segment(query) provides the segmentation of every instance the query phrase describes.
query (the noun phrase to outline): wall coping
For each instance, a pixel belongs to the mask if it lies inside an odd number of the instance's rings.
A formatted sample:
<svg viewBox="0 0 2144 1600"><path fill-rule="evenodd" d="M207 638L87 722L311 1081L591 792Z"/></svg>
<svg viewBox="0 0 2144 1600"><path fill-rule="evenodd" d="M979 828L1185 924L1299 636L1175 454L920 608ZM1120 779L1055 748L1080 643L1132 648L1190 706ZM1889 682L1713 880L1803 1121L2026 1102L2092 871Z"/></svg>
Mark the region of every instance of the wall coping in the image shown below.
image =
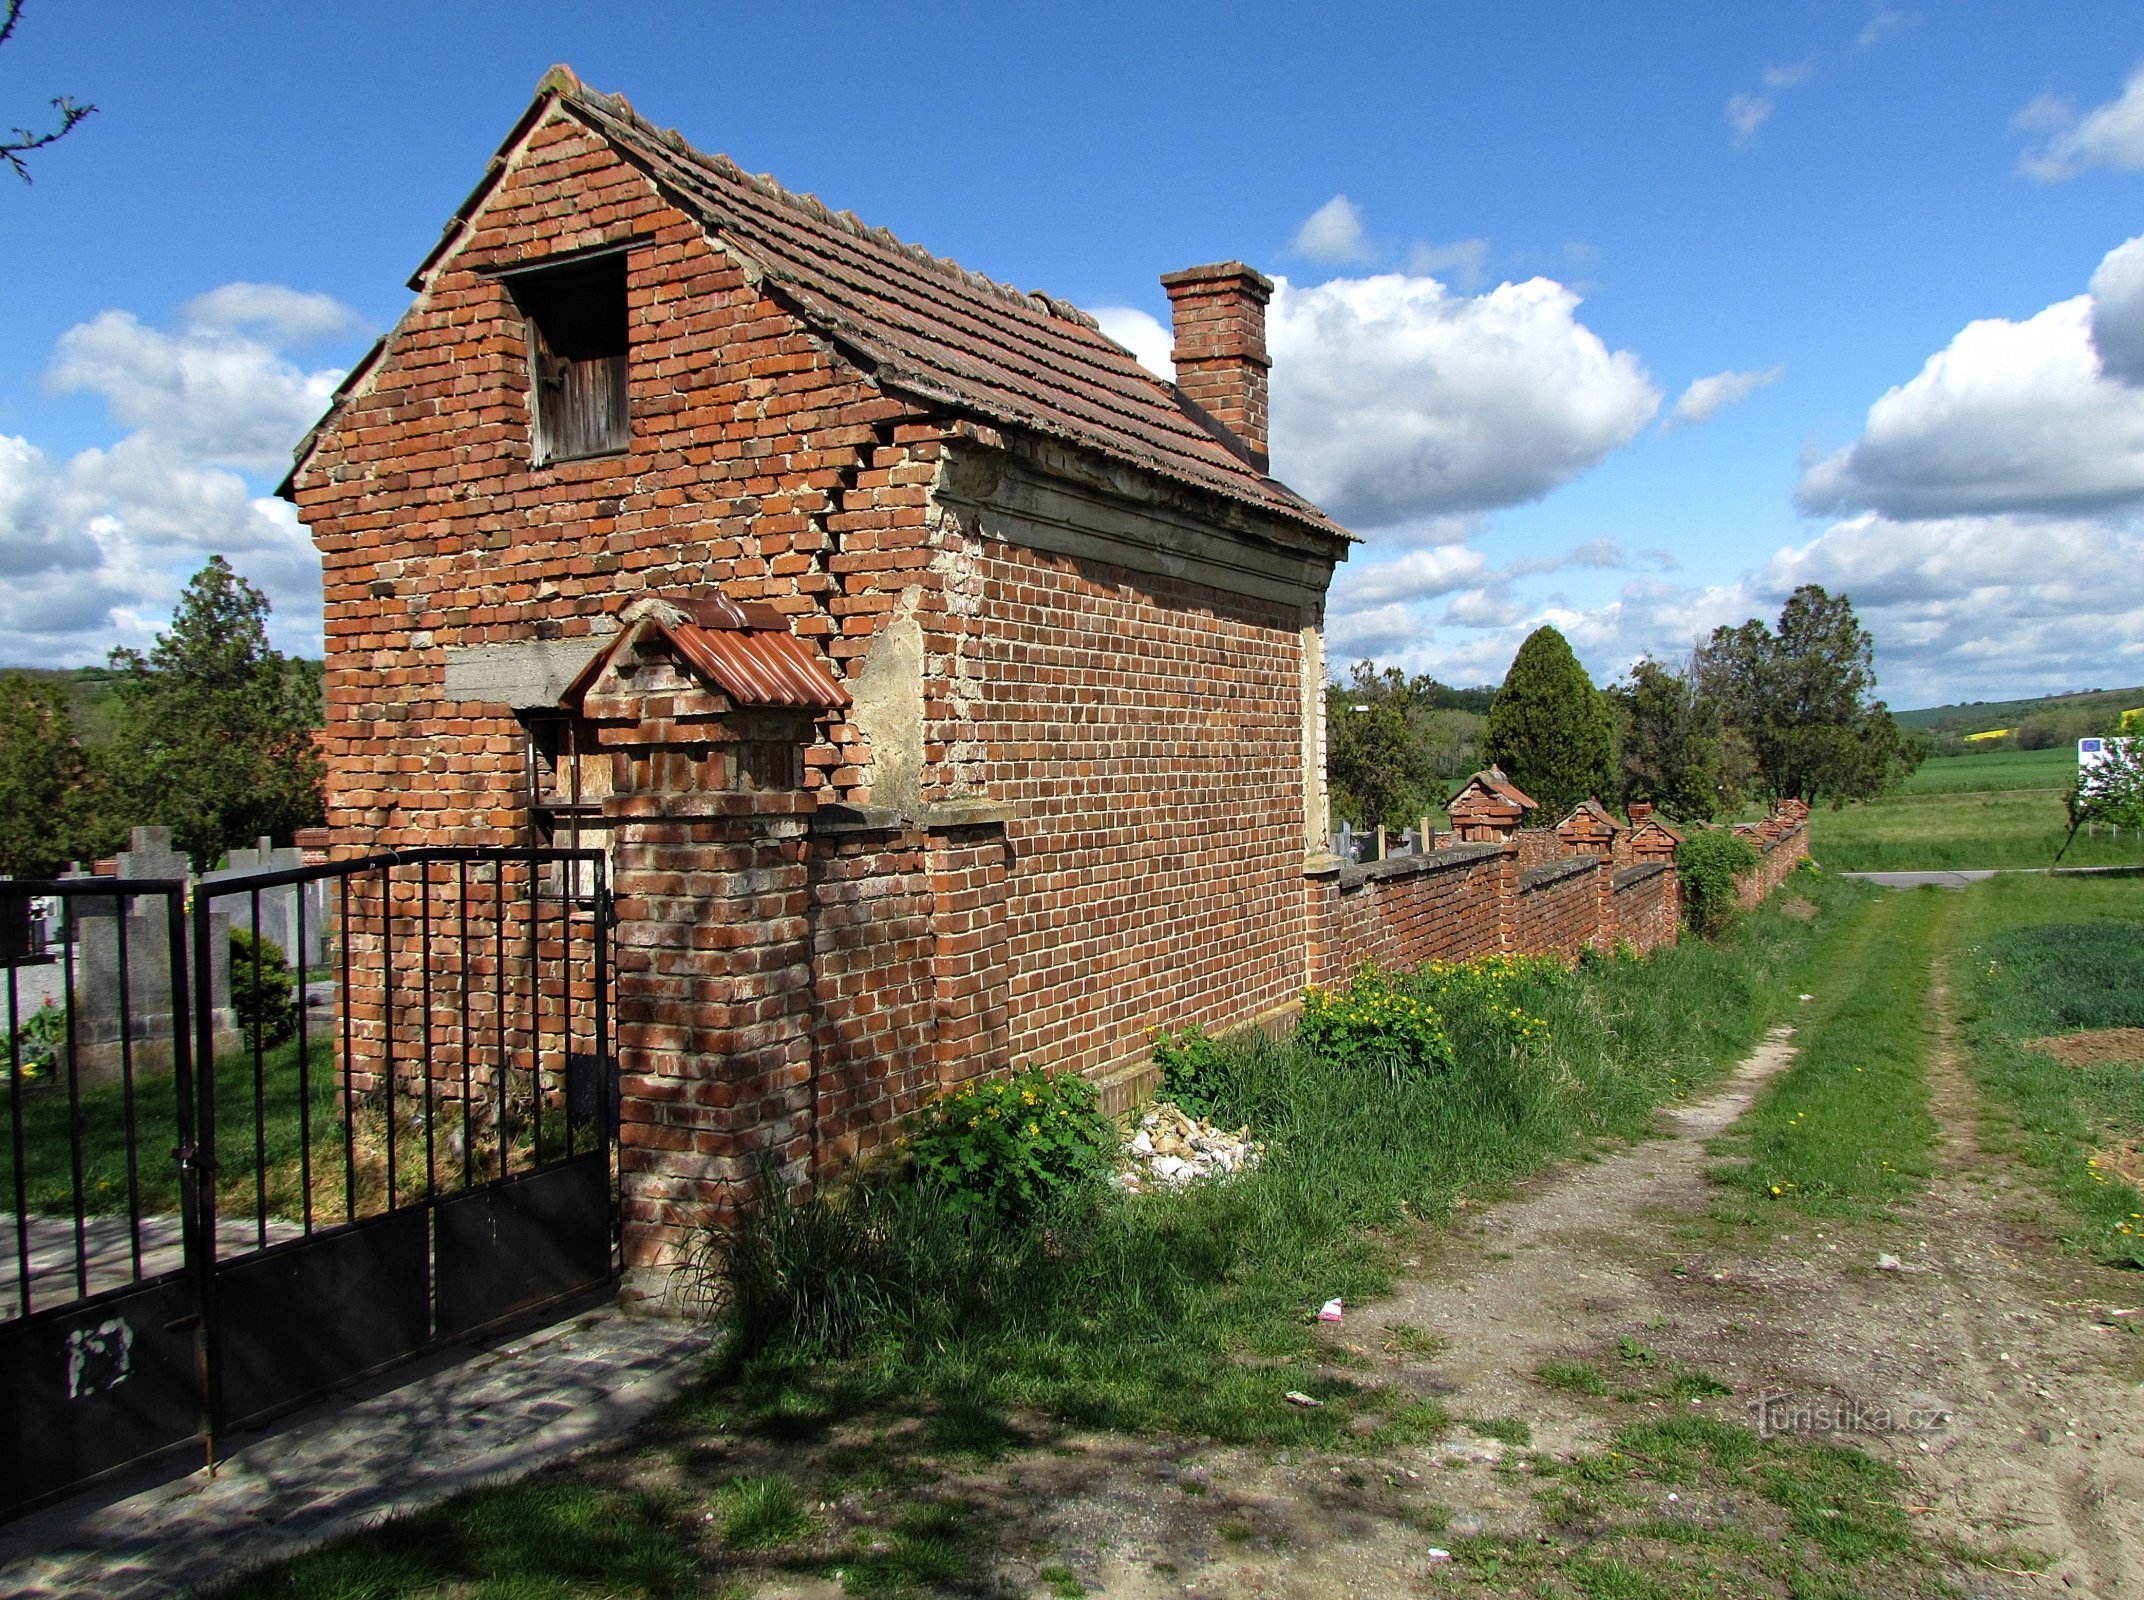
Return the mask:
<svg viewBox="0 0 2144 1600"><path fill-rule="evenodd" d="M1342 892L1357 890L1366 884L1448 870L1505 854L1505 846L1495 843L1470 843L1440 848L1428 854L1390 857L1382 861L1365 864L1341 863L1338 876Z"/></svg>
<svg viewBox="0 0 2144 1600"><path fill-rule="evenodd" d="M909 814L895 808L821 801L812 816L813 832L830 835L901 832L912 827L929 833L976 827L1001 827L1014 819L1015 811L1009 803L985 798L971 798L921 806Z"/></svg>
<svg viewBox="0 0 2144 1600"><path fill-rule="evenodd" d="M1533 891L1570 877L1597 871L1602 857L1586 854L1547 863L1528 870L1519 876L1519 889L1521 894Z"/></svg>
<svg viewBox="0 0 2144 1600"><path fill-rule="evenodd" d="M1657 861L1632 866L1618 871L1612 879L1613 892L1620 893L1650 878L1672 870L1672 863L1665 861Z"/></svg>

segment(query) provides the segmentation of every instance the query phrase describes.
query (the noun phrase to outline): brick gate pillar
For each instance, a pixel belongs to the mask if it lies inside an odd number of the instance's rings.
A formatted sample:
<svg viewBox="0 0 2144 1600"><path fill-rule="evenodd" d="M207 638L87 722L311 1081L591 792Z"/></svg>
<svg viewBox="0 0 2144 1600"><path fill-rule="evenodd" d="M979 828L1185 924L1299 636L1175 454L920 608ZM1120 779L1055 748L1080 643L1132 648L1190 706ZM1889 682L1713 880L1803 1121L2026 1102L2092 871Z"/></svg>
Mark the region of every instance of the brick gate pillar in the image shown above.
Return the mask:
<svg viewBox="0 0 2144 1600"><path fill-rule="evenodd" d="M717 599L685 604L646 599L625 610L617 639L591 660L562 702L579 720L576 748L595 750L614 894L621 1204L625 1263L647 1292L705 1228L729 1219L762 1177L788 1188L809 1181L812 1144L813 992L809 826L817 801L801 787L803 748L816 738L815 718L848 703L846 694L780 617Z"/></svg>

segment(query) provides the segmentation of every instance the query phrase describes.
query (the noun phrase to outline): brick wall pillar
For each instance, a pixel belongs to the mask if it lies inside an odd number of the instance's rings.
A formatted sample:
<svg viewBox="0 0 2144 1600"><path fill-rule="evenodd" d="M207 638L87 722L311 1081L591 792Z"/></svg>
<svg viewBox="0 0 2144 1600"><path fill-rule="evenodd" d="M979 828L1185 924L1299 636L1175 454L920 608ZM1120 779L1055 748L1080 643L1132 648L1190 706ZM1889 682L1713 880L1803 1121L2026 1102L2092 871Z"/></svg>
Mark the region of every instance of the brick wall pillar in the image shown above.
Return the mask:
<svg viewBox="0 0 2144 1600"><path fill-rule="evenodd" d="M617 968L615 1033L620 1073L620 1153L624 1250L628 1269L661 1269L673 1263L698 1230L727 1219L763 1173L788 1187L808 1181L812 1139L810 1085L812 1015L806 841L810 796L792 792L691 793L620 796L605 807L613 822Z"/></svg>
<svg viewBox="0 0 2144 1600"><path fill-rule="evenodd" d="M931 930L934 1027L932 1049L940 1088L1005 1070L1010 1063L1009 952L1006 913L1009 855L1004 819L994 807L955 804L942 807L926 821L932 901Z"/></svg>

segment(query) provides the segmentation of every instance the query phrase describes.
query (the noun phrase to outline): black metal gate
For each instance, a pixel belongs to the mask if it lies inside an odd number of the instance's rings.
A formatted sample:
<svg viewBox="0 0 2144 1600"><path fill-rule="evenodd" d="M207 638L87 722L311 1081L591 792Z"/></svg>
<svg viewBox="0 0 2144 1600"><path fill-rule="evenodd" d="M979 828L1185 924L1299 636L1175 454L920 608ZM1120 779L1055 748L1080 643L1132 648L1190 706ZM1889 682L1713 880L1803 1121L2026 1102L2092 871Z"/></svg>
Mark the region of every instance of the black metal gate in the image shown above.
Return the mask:
<svg viewBox="0 0 2144 1600"><path fill-rule="evenodd" d="M610 902L600 851L445 848L209 878L0 882L0 924L26 923L38 936L5 942L7 1123L0 1145L0 1317L1 1517L47 1502L107 1473L192 1444L213 1457L220 1439L445 1344L467 1341L615 1288L618 1272Z"/></svg>

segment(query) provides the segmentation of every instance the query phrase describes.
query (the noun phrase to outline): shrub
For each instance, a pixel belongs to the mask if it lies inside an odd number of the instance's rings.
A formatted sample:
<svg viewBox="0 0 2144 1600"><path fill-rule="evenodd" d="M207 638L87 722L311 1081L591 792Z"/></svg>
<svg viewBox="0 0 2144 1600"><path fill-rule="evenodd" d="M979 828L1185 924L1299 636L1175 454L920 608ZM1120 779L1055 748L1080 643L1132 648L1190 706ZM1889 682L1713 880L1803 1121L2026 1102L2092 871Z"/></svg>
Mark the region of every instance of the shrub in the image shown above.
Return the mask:
<svg viewBox="0 0 2144 1600"><path fill-rule="evenodd" d="M1753 870L1760 862L1756 850L1742 838L1726 829L1709 829L1692 834L1680 844L1675 857L1683 888L1687 921L1703 937L1715 937L1731 924L1738 906L1736 880L1739 874Z"/></svg>
<svg viewBox="0 0 2144 1600"><path fill-rule="evenodd" d="M1157 1029L1152 1055L1162 1071L1158 1097L1172 1102L1193 1118L1212 1117L1227 1072L1228 1052L1221 1042L1205 1034L1196 1023L1178 1032Z"/></svg>
<svg viewBox="0 0 2144 1600"><path fill-rule="evenodd" d="M250 1041L269 1049L296 1035L298 1022L294 977L283 951L276 941L233 927L229 935L230 991L233 1014Z"/></svg>
<svg viewBox="0 0 2144 1600"><path fill-rule="evenodd" d="M927 1106L909 1141L918 1179L939 1192L944 1207L954 1215L988 1215L1012 1222L1030 1218L1107 1179L1115 1126L1100 1112L1094 1087L1076 1074L1056 1074L1030 1069L1005 1080L961 1087Z"/></svg>
<svg viewBox="0 0 2144 1600"><path fill-rule="evenodd" d="M1333 989L1305 988L1297 1041L1321 1060L1346 1069L1379 1072L1395 1084L1449 1069L1454 1061L1450 1041L1434 1006L1397 986L1392 976L1366 963L1347 985Z"/></svg>

